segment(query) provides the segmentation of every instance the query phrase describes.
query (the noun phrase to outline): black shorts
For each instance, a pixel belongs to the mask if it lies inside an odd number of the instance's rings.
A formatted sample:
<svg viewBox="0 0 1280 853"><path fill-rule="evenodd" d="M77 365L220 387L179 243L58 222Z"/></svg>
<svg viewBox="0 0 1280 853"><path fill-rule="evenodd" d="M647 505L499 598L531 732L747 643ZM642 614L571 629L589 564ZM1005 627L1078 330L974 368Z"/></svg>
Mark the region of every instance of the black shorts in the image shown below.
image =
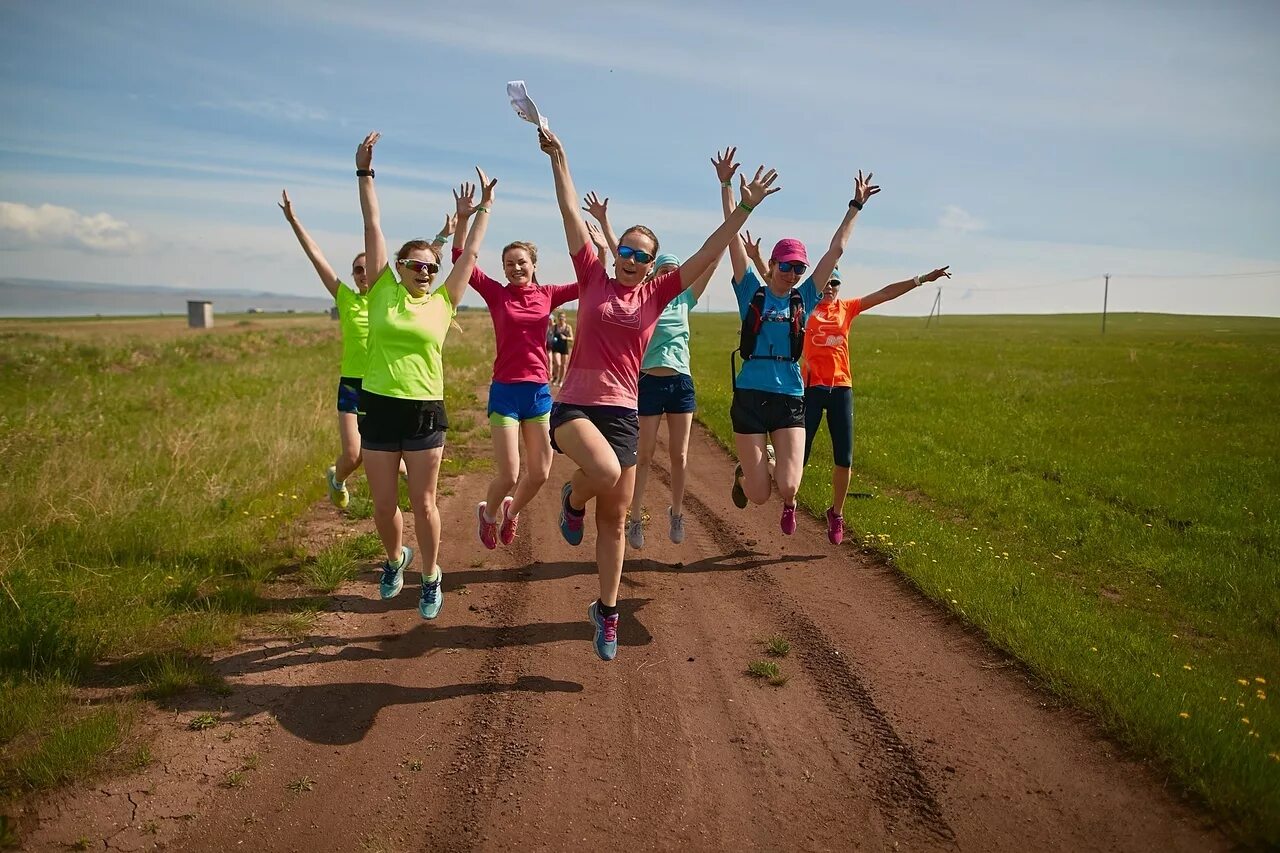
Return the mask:
<svg viewBox="0 0 1280 853"><path fill-rule="evenodd" d="M359 378L349 377L340 377L337 394L337 411L344 413L360 414L360 394L363 381Z"/></svg>
<svg viewBox="0 0 1280 853"><path fill-rule="evenodd" d="M680 414L691 413L696 410L695 388L692 377L684 374L677 374L665 376L654 375L641 372L638 384L638 415L643 416L659 416L665 414Z"/></svg>
<svg viewBox="0 0 1280 853"><path fill-rule="evenodd" d="M560 354L567 355L569 351L569 346L567 341L563 340L552 341L550 349L551 352Z"/></svg>
<svg viewBox="0 0 1280 853"><path fill-rule="evenodd" d="M559 426L569 421L581 418L589 420L602 434L613 450L622 468L636 466L638 451L639 419L635 410L617 406L595 405L578 405L567 403L554 403L550 417L550 431L552 448L557 452L563 453L556 441L556 431Z"/></svg>
<svg viewBox="0 0 1280 853"><path fill-rule="evenodd" d="M418 451L443 447L448 424L443 401L402 399L381 395L361 389L361 416L359 426L362 449L387 452Z"/></svg>
<svg viewBox="0 0 1280 853"><path fill-rule="evenodd" d="M746 435L763 434L786 428L803 428L805 424L805 397L772 392L735 388L730 413L733 433Z"/></svg>

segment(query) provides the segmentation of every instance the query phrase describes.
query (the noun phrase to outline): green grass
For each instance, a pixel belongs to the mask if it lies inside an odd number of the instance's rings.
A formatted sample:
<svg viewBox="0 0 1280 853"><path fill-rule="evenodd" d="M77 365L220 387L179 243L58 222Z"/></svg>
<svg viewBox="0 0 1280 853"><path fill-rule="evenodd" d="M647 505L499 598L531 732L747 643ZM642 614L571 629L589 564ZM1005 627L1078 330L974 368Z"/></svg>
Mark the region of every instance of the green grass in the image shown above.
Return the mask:
<svg viewBox="0 0 1280 853"><path fill-rule="evenodd" d="M782 673L781 667L773 661L757 660L748 665L746 669L746 674L754 678L765 681L775 687L780 687L786 684L788 677Z"/></svg>
<svg viewBox="0 0 1280 853"><path fill-rule="evenodd" d="M949 317L930 330L918 319L859 317L850 340L857 411L853 490L877 496L846 503L846 522L862 543L882 553L921 589L1026 663L1049 689L1094 712L1116 737L1167 767L1245 838L1280 844L1280 695L1262 699L1280 676L1280 478L1275 447L1280 406L1280 320L1117 314L1101 337L1096 317ZM697 314L692 339L701 418L730 448L728 352L736 343L736 317ZM817 516L830 504L830 443L823 429L806 472L800 501Z"/></svg>
<svg viewBox="0 0 1280 853"><path fill-rule="evenodd" d="M340 348L336 325L321 317L254 315L247 324L224 323L210 333L187 330L177 318L86 321L0 321L0 391L7 403L0 426L0 597L0 797L89 774L114 747L106 711L82 719L73 713L75 688L105 671L111 684L138 687L143 695L161 700L189 688L226 689L201 657L234 643L246 620L272 608L266 588L278 572L302 563L317 589L333 589L355 560L368 560L377 537L352 537L309 562L292 537L293 524L324 492L320 475L336 451L332 394ZM461 409L488 378L493 336L487 315L462 315L446 356L447 403L463 427L474 426ZM64 759L81 763L73 769L58 765Z"/></svg>

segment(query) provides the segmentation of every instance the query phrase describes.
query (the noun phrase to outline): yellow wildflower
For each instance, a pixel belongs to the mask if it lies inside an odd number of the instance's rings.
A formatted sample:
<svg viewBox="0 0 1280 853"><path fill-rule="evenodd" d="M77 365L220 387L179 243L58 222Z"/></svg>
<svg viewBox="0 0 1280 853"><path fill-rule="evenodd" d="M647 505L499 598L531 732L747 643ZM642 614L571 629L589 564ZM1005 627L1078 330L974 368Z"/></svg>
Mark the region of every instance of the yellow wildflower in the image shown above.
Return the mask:
<svg viewBox="0 0 1280 853"><path fill-rule="evenodd" d="M1098 652L1098 648L1096 647L1092 647L1090 648L1091 652Z"/></svg>
<svg viewBox="0 0 1280 853"><path fill-rule="evenodd" d="M1256 695L1259 700L1263 700L1267 699L1265 691L1260 689L1256 691Z"/></svg>
<svg viewBox="0 0 1280 853"><path fill-rule="evenodd" d="M1249 725L1251 721L1246 717L1242 717L1241 720L1242 724Z"/></svg>
<svg viewBox="0 0 1280 853"><path fill-rule="evenodd" d="M1157 678L1162 678L1161 674L1157 672L1153 672L1152 675Z"/></svg>
<svg viewBox="0 0 1280 853"><path fill-rule="evenodd" d="M1179 713L1179 717L1183 719L1188 719L1190 715L1189 714L1189 713L1184 711Z"/></svg>
<svg viewBox="0 0 1280 853"><path fill-rule="evenodd" d="M1266 681L1264 677L1259 676L1255 677L1254 681L1259 684L1265 685Z"/></svg>
<svg viewBox="0 0 1280 853"><path fill-rule="evenodd" d="M1192 665L1188 664L1183 664L1183 669L1189 671L1193 669Z"/></svg>
<svg viewBox="0 0 1280 853"><path fill-rule="evenodd" d="M1237 679L1237 683L1242 686L1248 686L1249 682L1247 679L1241 678Z"/></svg>

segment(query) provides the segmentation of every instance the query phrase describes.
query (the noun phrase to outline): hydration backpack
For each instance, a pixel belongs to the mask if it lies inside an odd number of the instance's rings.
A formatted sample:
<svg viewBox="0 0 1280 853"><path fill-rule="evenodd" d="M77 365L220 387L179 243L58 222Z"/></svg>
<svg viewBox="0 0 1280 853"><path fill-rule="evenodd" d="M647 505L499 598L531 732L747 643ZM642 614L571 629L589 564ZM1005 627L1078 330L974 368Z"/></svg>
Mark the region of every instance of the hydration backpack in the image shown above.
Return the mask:
<svg viewBox="0 0 1280 853"><path fill-rule="evenodd" d="M805 336L803 322L805 312L803 298L796 288L791 289L789 296L790 315L789 320L789 335L790 351L789 355L755 355L756 344L764 321L763 312L767 286L761 285L752 297L747 314L741 326L739 352L744 360L760 359L796 362L801 358Z"/></svg>

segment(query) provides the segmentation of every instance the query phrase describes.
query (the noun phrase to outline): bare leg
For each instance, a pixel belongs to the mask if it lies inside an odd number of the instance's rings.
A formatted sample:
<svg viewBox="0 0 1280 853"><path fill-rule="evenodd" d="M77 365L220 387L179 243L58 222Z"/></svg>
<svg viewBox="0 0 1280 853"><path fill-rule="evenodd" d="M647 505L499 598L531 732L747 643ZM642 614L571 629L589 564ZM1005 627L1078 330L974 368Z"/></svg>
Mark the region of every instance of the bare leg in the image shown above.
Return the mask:
<svg viewBox="0 0 1280 853"><path fill-rule="evenodd" d="M776 463L774 473L774 481L785 506L794 505L803 473L803 458L805 438L805 431L803 427L794 427L775 431L772 435L776 456Z"/></svg>
<svg viewBox="0 0 1280 853"><path fill-rule="evenodd" d="M335 462L335 477L338 483L342 483L361 465L361 442L357 422L357 417L354 413L346 412L338 412L338 425L340 441L340 453Z"/></svg>
<svg viewBox="0 0 1280 853"><path fill-rule="evenodd" d="M519 430L516 424L500 426L491 424L491 434L496 472L488 487L486 494L486 511L489 520L499 520L501 502L505 496L511 494L516 485L520 462L519 449Z"/></svg>
<svg viewBox="0 0 1280 853"><path fill-rule="evenodd" d="M421 565L424 578L434 574L439 548L441 525L436 504L438 475L443 453L443 447L426 450L404 452L404 457L408 474L408 490L415 520L415 531L421 557Z"/></svg>
<svg viewBox="0 0 1280 853"><path fill-rule="evenodd" d="M579 466L572 475L572 492L569 505L575 510L585 510L586 503L599 494L606 493L613 489L622 473L622 468L613 450L595 425L585 418L578 418L559 425L556 434L557 443L566 456ZM630 501L630 487L626 495ZM628 482L635 482L632 476Z"/></svg>
<svg viewBox="0 0 1280 853"><path fill-rule="evenodd" d="M639 421L638 458L635 474L633 494L630 507L630 513L633 521L641 520L642 503L652 461L656 447L658 429L662 418L658 416L640 416Z"/></svg>
<svg viewBox="0 0 1280 853"><path fill-rule="evenodd" d="M520 433L524 441L525 470L516 483L514 492L509 492L513 497L510 514L514 516L529 504L549 478L553 459L553 453L550 443L548 422L542 421L525 421L520 424Z"/></svg>
<svg viewBox="0 0 1280 853"><path fill-rule="evenodd" d="M623 538L626 509L632 498L632 491L635 483L636 467L630 466L622 470L613 487L596 495L596 512L597 538L596 551L600 590L599 598L602 604L616 606L622 571L624 552Z"/></svg>
<svg viewBox="0 0 1280 853"><path fill-rule="evenodd" d="M734 436L739 462L743 470L742 487L749 501L758 505L766 503L770 495L772 483L771 473L765 448L768 436L761 434L741 434L735 433Z"/></svg>
<svg viewBox="0 0 1280 853"><path fill-rule="evenodd" d="M693 413L668 414L666 418L668 434L672 504L672 514L677 515L683 514L683 502L685 487L688 449L693 418Z"/></svg>
<svg viewBox="0 0 1280 853"><path fill-rule="evenodd" d="M837 515L842 516L851 477L851 468L846 467L834 466L832 476L832 491L833 499L831 504Z"/></svg>
<svg viewBox="0 0 1280 853"><path fill-rule="evenodd" d="M398 503L398 470L401 454L397 452L367 450L362 453L374 509L374 520L376 529L383 544L389 561L396 562L401 558L403 539L403 519Z"/></svg>

